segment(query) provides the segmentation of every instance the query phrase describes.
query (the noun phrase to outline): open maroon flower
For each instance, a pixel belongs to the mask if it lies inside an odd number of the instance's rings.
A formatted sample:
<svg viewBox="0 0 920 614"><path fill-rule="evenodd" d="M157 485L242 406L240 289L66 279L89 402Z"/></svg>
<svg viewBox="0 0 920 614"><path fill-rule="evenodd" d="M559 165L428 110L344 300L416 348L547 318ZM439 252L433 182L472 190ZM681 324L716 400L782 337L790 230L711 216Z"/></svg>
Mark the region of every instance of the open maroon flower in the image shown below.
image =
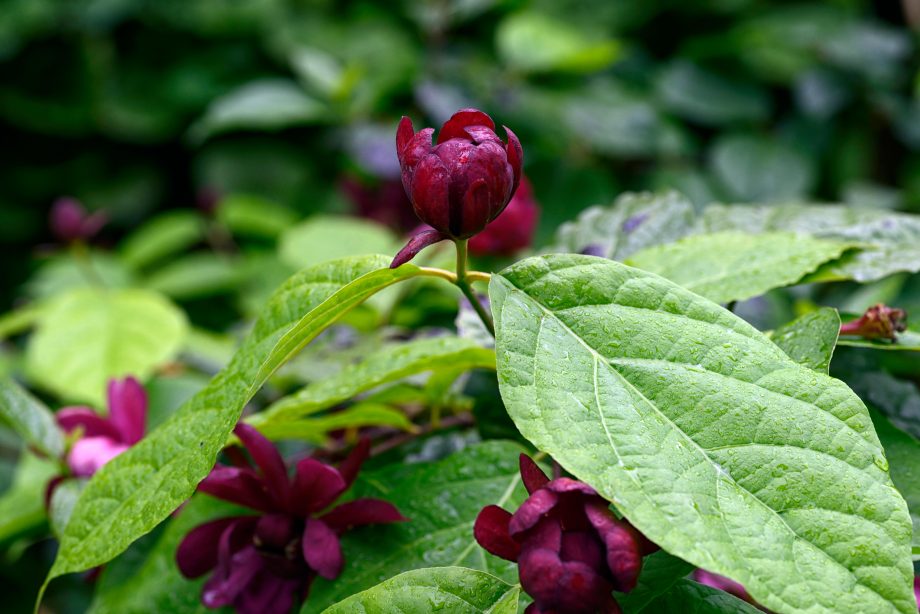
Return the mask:
<svg viewBox="0 0 920 614"><path fill-rule="evenodd" d="M283 459L271 442L250 426L240 423L234 431L253 458L255 468L239 454L234 467L218 465L198 486L199 491L255 510L261 514L218 519L196 527L181 542L176 555L178 566L184 577L195 578L213 572L203 587L202 602L208 608L232 606L242 614L287 614L296 600L303 599L316 575L332 580L341 573L344 563L339 536L353 527L402 521L406 520L392 504L378 499L357 499L324 511L350 487L369 452L369 440L362 440L348 458L337 469L311 458L298 461L294 477L289 477Z"/></svg>
<svg viewBox="0 0 920 614"><path fill-rule="evenodd" d="M508 141L505 145L494 132L495 124L487 114L475 109L462 109L453 115L442 127L435 146L431 141L435 129L426 128L416 133L409 117L403 117L398 128L396 141L403 185L417 216L435 230L425 234L423 247L445 239L466 239L481 231L505 209L520 181L523 156L521 145L514 133L505 127Z"/></svg>
<svg viewBox="0 0 920 614"><path fill-rule="evenodd" d="M883 339L896 340L897 334L906 330L907 326L907 313L902 309L889 307L883 304L878 304L871 307L859 318L841 325L840 334L845 335L859 336L868 339Z"/></svg>
<svg viewBox="0 0 920 614"><path fill-rule="evenodd" d="M479 255L487 255L510 256L521 250L530 246L535 232L540 212L539 207L533 197L532 189L528 180L524 177L514 195L503 212L481 232L471 238L469 244L470 252Z"/></svg>
<svg viewBox="0 0 920 614"><path fill-rule="evenodd" d="M56 419L60 427L67 433L81 432L80 437L73 442L67 454L66 461L72 475L78 477L90 477L108 462L142 439L145 432L147 405L147 396L141 384L131 376L120 380L111 380L108 385L108 417L99 416L93 409L83 406L66 407L57 412Z"/></svg>
<svg viewBox="0 0 920 614"><path fill-rule="evenodd" d="M50 214L50 224L52 232L61 241L67 243L80 240L85 241L90 239L100 231L107 221L107 217L102 211L91 214L87 212L80 202L73 198L63 197L58 199L53 203Z"/></svg>
<svg viewBox="0 0 920 614"><path fill-rule="evenodd" d="M518 563L521 586L535 601L527 608L527 614L569 613L574 614L611 613L620 611L611 591L627 592L635 587L641 567L642 556L656 548L626 521L617 519L609 508L609 503L587 484L568 478L549 479L529 457L522 454L520 458L521 476L530 496L513 515L498 506L488 506L479 513L474 526L474 535L478 543L492 554Z"/></svg>

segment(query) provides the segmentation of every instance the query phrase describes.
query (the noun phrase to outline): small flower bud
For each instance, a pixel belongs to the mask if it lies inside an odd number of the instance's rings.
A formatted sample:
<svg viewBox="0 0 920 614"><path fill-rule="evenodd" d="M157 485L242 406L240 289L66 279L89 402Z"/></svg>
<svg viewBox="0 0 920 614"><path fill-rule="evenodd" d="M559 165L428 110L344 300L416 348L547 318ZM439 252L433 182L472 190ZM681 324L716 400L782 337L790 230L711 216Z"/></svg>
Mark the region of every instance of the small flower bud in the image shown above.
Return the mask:
<svg viewBox="0 0 920 614"><path fill-rule="evenodd" d="M69 243L80 240L84 241L90 239L98 233L108 220L103 212L97 212L89 215L80 202L75 199L67 197L62 197L55 201L51 209L49 222L53 234L62 242Z"/></svg>
<svg viewBox="0 0 920 614"><path fill-rule="evenodd" d="M859 318L841 325L840 335L860 336L866 339L888 339L894 341L897 337L897 333L904 332L907 327L907 313L902 309L889 307L883 304L878 304L871 307Z"/></svg>

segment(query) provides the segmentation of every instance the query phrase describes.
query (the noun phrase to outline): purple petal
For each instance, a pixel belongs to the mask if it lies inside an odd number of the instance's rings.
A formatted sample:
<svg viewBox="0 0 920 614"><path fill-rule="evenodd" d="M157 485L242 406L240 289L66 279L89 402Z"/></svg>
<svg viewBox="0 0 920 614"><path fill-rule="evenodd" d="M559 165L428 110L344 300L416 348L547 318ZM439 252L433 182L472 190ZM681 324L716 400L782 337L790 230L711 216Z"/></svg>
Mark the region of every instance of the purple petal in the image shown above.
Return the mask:
<svg viewBox="0 0 920 614"><path fill-rule="evenodd" d="M577 561L585 564L594 569L602 569L607 565L604 548L596 533L592 531L567 531L561 534L560 547L560 556L563 561Z"/></svg>
<svg viewBox="0 0 920 614"><path fill-rule="evenodd" d="M292 512L304 517L314 512L324 509L338 498L347 488L346 482L338 470L315 459L308 458L299 461L297 465L292 494Z"/></svg>
<svg viewBox="0 0 920 614"><path fill-rule="evenodd" d="M696 569L693 574L693 579L702 584L724 591L750 603L755 603L742 584L723 576L706 571L702 569Z"/></svg>
<svg viewBox="0 0 920 614"><path fill-rule="evenodd" d="M198 486L199 491L224 500L257 510L267 512L277 511L277 507L265 488L261 479L252 469L234 467L216 466L211 472Z"/></svg>
<svg viewBox="0 0 920 614"><path fill-rule="evenodd" d="M356 527L374 524L387 524L408 521L393 504L379 499L367 498L361 498L339 505L321 517L322 521L339 534L346 530Z"/></svg>
<svg viewBox="0 0 920 614"><path fill-rule="evenodd" d="M89 477L93 475L103 466L115 457L127 450L129 446L106 437L83 437L73 444L67 458L67 463L72 473L78 477Z"/></svg>
<svg viewBox="0 0 920 614"><path fill-rule="evenodd" d="M265 562L254 546L250 545L229 556L224 544L226 535L232 532L232 527L227 529L221 539L219 562L216 570L204 585L202 595L202 603L209 608L217 608L231 605L242 592L246 590L250 582L263 568Z"/></svg>
<svg viewBox="0 0 920 614"><path fill-rule="evenodd" d="M408 190L406 183L407 173L411 174L422 159L432 151L432 137L434 132L434 128L425 128L416 133L406 144L402 151L402 156L400 162L402 173L403 185Z"/></svg>
<svg viewBox="0 0 920 614"><path fill-rule="evenodd" d="M300 524L296 519L288 514L266 514L259 518L255 531L255 537L258 545L263 546L272 551L283 552L289 544L299 538Z"/></svg>
<svg viewBox="0 0 920 614"><path fill-rule="evenodd" d="M447 167L438 155L432 154L424 156L416 166L407 190L415 212L420 219L434 228L446 232L450 226L450 209L449 192L450 174Z"/></svg>
<svg viewBox="0 0 920 614"><path fill-rule="evenodd" d="M400 121L397 131L396 140L397 154L401 165L403 163L404 155L404 150L411 140L415 133L412 121L409 117L403 116Z"/></svg>
<svg viewBox="0 0 920 614"><path fill-rule="evenodd" d="M109 421L99 416L92 408L79 406L63 408L56 413L55 418L58 424L65 432L70 433L78 428L82 428L84 437L107 437L116 441L121 439L121 434Z"/></svg>
<svg viewBox="0 0 920 614"><path fill-rule="evenodd" d="M521 181L522 175L523 151L519 140L515 134L507 126L503 126L508 138L508 141L505 147L507 159L513 171L513 177L512 196L517 189Z"/></svg>
<svg viewBox="0 0 920 614"><path fill-rule="evenodd" d="M299 590L303 580L294 580L277 576L267 568L263 568L252 580L244 591L238 595L233 604L236 614L289 614L294 604L295 595Z"/></svg>
<svg viewBox="0 0 920 614"><path fill-rule="evenodd" d="M587 503L584 508L588 519L606 546L606 560L614 581L615 589L622 592L628 592L635 587L641 570L642 560L641 546L634 534L635 529L626 523L617 519L605 502L594 502Z"/></svg>
<svg viewBox="0 0 920 614"><path fill-rule="evenodd" d="M530 496L519 508L514 514L509 525L509 530L512 537L517 537L517 535L533 527L542 518L554 508L558 501L558 497L552 492L544 488L537 491Z"/></svg>
<svg viewBox="0 0 920 614"><path fill-rule="evenodd" d="M547 484L545 488L557 494L573 493L580 493L587 496L600 498L596 491L591 487L583 482L568 478L563 477L554 479Z"/></svg>
<svg viewBox="0 0 920 614"><path fill-rule="evenodd" d="M611 587L607 581L591 567L577 561L563 562L555 551L537 548L523 551L519 560L519 574L522 587L534 600L540 610L564 612L614 612L616 607L611 595Z"/></svg>
<svg viewBox="0 0 920 614"><path fill-rule="evenodd" d="M133 376L120 380L110 380L108 386L108 400L109 420L119 432L124 443L132 445L141 440L145 432L147 408L147 395L140 383Z"/></svg>
<svg viewBox="0 0 920 614"><path fill-rule="evenodd" d="M486 126L469 126L463 129L474 144L481 144L490 141L504 146L494 131Z"/></svg>
<svg viewBox="0 0 920 614"><path fill-rule="evenodd" d="M520 551L520 545L511 538L508 527L512 516L509 512L495 505L491 505L482 509L476 519L474 526L474 537L481 547L494 555L509 561L517 561Z"/></svg>
<svg viewBox="0 0 920 614"><path fill-rule="evenodd" d="M332 580L339 576L344 565L344 561L338 536L321 520L311 518L307 520L303 538L303 555L308 565L318 573L321 577Z"/></svg>
<svg viewBox="0 0 920 614"><path fill-rule="evenodd" d="M434 229L431 228L424 230L410 238L406 245L397 253L389 268L396 268L410 261L423 249L429 246L444 240L450 239L450 236Z"/></svg>
<svg viewBox="0 0 920 614"><path fill-rule="evenodd" d="M345 482L346 490L353 484L356 479L361 467L370 454L370 439L366 437L362 437L346 459L339 465L338 469Z"/></svg>
<svg viewBox="0 0 920 614"><path fill-rule="evenodd" d="M290 492L290 482L284 461L273 444L253 427L241 422L235 427L234 432L249 452L256 464L260 469L269 492L279 507L285 509L289 506Z"/></svg>
<svg viewBox="0 0 920 614"><path fill-rule="evenodd" d="M533 493L546 485L550 480L533 459L522 453L519 458L520 473L524 484L529 494Z"/></svg>
<svg viewBox="0 0 920 614"><path fill-rule="evenodd" d="M180 571L186 578L194 579L203 575L214 568L217 564L220 539L227 528L239 522L242 517L231 517L218 519L198 526L191 530L183 539L176 551L176 561Z"/></svg>
<svg viewBox="0 0 920 614"><path fill-rule="evenodd" d="M469 139L465 129L470 126L483 126L494 131L495 125L491 118L485 113L476 109L470 108L458 110L443 125L439 133L437 141L438 144L454 138Z"/></svg>

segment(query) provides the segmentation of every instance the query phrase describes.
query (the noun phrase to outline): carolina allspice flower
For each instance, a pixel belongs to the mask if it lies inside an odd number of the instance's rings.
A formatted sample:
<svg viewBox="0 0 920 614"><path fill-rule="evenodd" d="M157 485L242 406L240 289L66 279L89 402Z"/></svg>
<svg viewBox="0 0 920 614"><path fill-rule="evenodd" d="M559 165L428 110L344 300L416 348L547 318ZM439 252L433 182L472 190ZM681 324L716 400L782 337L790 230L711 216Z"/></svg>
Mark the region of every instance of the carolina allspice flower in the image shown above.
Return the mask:
<svg viewBox="0 0 920 614"><path fill-rule="evenodd" d="M868 309L861 317L853 321L842 324L840 330L841 335L859 336L868 339L888 339L894 341L897 337L897 333L904 332L907 327L907 313L902 309L889 307L883 304L876 304Z"/></svg>
<svg viewBox="0 0 920 614"><path fill-rule="evenodd" d="M63 197L56 200L52 206L49 218L52 233L62 242L68 243L80 240L85 241L90 239L98 233L107 222L107 217L104 212L98 211L92 214L88 213L80 202L70 197Z"/></svg>
<svg viewBox="0 0 920 614"><path fill-rule="evenodd" d="M232 606L241 614L288 614L296 601L303 600L317 575L330 580L339 576L345 563L338 537L352 528L372 524L392 523L406 520L390 502L371 498L357 499L324 511L351 486L369 452L369 440L363 439L337 469L311 458L298 461L293 478L289 477L283 459L271 442L250 426L240 423L234 431L255 461L255 468L240 454L234 461L240 466L218 466L199 484L198 491L256 510L260 514L223 518L200 525L187 534L177 549L176 558L181 573L188 578L196 578L212 572L203 587L202 602L208 609Z"/></svg>
<svg viewBox="0 0 920 614"><path fill-rule="evenodd" d="M469 246L470 252L477 255L509 256L530 246L538 222L540 210L534 198L531 186L526 177L522 177L520 184L504 211L481 232L470 239Z"/></svg>
<svg viewBox="0 0 920 614"><path fill-rule="evenodd" d="M442 125L436 144L432 145L433 128L426 128L416 133L410 118L403 117L398 128L396 141L403 186L418 217L432 228L418 235L399 253L391 266L398 266L414 257L422 248L445 239L467 239L481 231L504 210L520 183L523 154L520 142L511 130L504 128L508 138L504 145L495 132L495 124L487 114L475 109L461 109Z"/></svg>
<svg viewBox="0 0 920 614"><path fill-rule="evenodd" d="M658 549L626 521L617 519L609 508L609 503L587 484L568 478L549 479L530 458L522 454L520 458L521 476L530 496L513 515L498 506L488 506L479 513L474 526L474 536L482 547L496 556L518 563L521 586L535 601L526 609L526 614L584 614L621 612L611 591L627 592L636 586L644 554Z"/></svg>

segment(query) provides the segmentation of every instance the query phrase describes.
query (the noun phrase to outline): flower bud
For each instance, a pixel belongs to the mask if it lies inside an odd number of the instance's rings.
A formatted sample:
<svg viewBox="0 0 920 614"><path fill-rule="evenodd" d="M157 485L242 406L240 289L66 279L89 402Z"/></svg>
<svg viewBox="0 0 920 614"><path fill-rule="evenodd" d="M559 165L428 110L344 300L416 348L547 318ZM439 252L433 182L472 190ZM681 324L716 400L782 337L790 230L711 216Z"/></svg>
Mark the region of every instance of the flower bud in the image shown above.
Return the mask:
<svg viewBox="0 0 920 614"><path fill-rule="evenodd" d="M480 233L471 238L469 245L470 252L477 255L509 256L530 246L536 229L540 211L533 197L531 185L524 177L514 195L503 212Z"/></svg>
<svg viewBox="0 0 920 614"><path fill-rule="evenodd" d="M907 313L902 309L892 308L882 304L878 304L871 307L858 319L841 325L840 334L845 335L859 336L868 339L888 339L894 341L897 337L897 333L904 332L907 327Z"/></svg>
<svg viewBox="0 0 920 614"><path fill-rule="evenodd" d="M489 116L475 109L463 109L454 114L442 127L435 145L430 141L435 130L426 128L416 133L409 117L403 117L398 128L396 141L403 186L418 217L428 225L454 239L466 239L481 231L504 210L518 186L521 177L522 149L516 136L505 126L508 142L504 145L494 131L495 125Z"/></svg>
<svg viewBox="0 0 920 614"><path fill-rule="evenodd" d="M50 226L53 233L60 241L68 243L80 240L88 240L98 233L108 220L103 212L88 214L80 202L73 198L63 197L55 201L50 212Z"/></svg>

